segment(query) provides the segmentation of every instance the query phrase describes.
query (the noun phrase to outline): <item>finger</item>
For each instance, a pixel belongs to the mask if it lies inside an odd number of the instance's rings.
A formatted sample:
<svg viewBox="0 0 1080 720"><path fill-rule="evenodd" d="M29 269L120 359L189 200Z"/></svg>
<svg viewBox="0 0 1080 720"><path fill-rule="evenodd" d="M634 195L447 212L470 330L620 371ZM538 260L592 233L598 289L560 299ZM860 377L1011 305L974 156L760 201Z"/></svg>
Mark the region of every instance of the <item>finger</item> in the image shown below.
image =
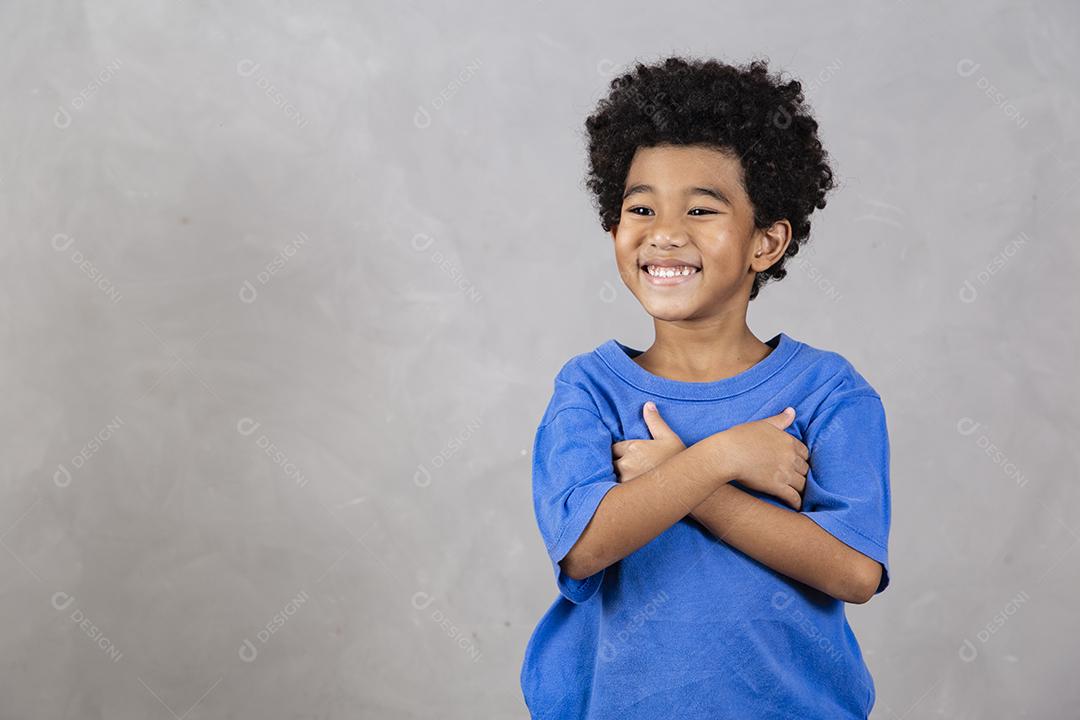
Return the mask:
<svg viewBox="0 0 1080 720"><path fill-rule="evenodd" d="M802 496L805 493L806 479L803 475L795 475L790 482L791 487Z"/></svg>
<svg viewBox="0 0 1080 720"><path fill-rule="evenodd" d="M782 500L795 510L797 511L801 509L802 502L802 498L796 490L790 486L785 485L780 491L780 496Z"/></svg>
<svg viewBox="0 0 1080 720"><path fill-rule="evenodd" d="M808 460L810 453L808 447L802 442L796 438L793 438L795 442L794 444L796 451L804 460Z"/></svg>
<svg viewBox="0 0 1080 720"><path fill-rule="evenodd" d="M614 457L621 457L629 451L632 441L621 441L613 444L612 447L612 452Z"/></svg>
<svg viewBox="0 0 1080 720"><path fill-rule="evenodd" d="M796 470L801 476L805 476L808 471L810 467L808 463L803 459L799 457L796 457L794 465Z"/></svg>
<svg viewBox="0 0 1080 720"><path fill-rule="evenodd" d="M779 429L784 429L788 427L794 419L795 415L795 410L790 406L780 413L764 419L768 422Z"/></svg>
<svg viewBox="0 0 1080 720"><path fill-rule="evenodd" d="M660 439L674 433L660 415L659 411L654 402L650 401L645 403L643 410L644 419L647 426L653 439Z"/></svg>

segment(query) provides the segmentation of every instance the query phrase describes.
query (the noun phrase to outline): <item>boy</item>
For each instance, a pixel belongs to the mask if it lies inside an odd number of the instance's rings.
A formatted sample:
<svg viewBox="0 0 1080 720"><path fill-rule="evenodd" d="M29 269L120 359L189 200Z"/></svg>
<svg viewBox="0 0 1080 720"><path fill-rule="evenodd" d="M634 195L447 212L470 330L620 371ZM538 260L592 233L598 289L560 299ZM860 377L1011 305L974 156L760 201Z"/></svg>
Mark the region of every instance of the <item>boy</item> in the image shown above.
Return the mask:
<svg viewBox="0 0 1080 720"><path fill-rule="evenodd" d="M823 206L834 179L798 83L772 78L761 60L741 67L674 57L612 80L610 93L589 119L589 181L623 281L654 320L655 342L644 352L611 340L566 362L554 380L554 393L537 430L533 457L534 509L561 594L539 622L526 648L519 682L533 718L866 719L875 701L875 686L844 613L844 602L864 603L889 585L887 544L890 521L889 448L883 401L844 357L798 341L782 332L763 343L746 327L747 306L766 281L785 277L784 264L809 237L811 211Z"/></svg>

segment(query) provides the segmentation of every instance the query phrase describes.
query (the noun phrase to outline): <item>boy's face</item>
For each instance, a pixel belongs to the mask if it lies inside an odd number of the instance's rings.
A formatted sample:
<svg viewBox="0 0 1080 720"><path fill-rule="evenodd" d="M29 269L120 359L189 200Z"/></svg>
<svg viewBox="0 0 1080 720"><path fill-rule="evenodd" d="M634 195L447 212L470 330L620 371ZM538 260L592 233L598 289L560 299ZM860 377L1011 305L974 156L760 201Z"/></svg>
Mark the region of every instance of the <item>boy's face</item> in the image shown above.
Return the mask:
<svg viewBox="0 0 1080 720"><path fill-rule="evenodd" d="M628 171L620 220L612 229L617 265L623 281L651 316L666 321L694 320L716 317L747 304L755 273L766 269L782 257L790 239L791 226L785 219L764 230L755 229L752 204L743 187L743 170L739 158L710 146L662 146L638 148ZM671 277L657 277L645 267L654 262L673 260L690 267Z"/></svg>

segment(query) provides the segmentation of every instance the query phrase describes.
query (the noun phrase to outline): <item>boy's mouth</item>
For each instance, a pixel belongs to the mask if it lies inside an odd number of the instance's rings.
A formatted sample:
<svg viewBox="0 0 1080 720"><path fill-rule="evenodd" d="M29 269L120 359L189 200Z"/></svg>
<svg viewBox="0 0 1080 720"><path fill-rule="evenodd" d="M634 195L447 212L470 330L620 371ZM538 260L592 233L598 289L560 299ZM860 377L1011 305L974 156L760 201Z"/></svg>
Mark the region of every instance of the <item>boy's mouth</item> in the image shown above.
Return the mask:
<svg viewBox="0 0 1080 720"><path fill-rule="evenodd" d="M691 281L701 272L700 268L690 265L664 266L645 264L640 269L645 276L648 283L655 286L681 285Z"/></svg>

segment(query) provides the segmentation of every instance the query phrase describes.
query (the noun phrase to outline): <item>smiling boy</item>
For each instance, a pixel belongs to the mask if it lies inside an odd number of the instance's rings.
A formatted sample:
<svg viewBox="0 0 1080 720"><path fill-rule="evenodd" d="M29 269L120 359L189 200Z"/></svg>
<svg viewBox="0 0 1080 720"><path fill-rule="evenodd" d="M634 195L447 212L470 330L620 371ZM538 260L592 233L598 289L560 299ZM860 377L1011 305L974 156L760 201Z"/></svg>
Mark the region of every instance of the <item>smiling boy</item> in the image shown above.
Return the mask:
<svg viewBox="0 0 1080 720"><path fill-rule="evenodd" d="M864 603L889 585L888 542L890 511L888 435L882 398L845 358L780 333L763 343L746 326L747 307L766 282L785 277L784 263L808 240L812 209L823 208L834 179L798 82L774 78L760 60L743 67L673 57L613 79L610 93L588 120L590 180L604 230L610 232L621 279L653 319L655 339L648 351L635 350L613 339L568 361L559 372L533 446L533 499L537 522L552 564L559 596L534 629L526 650L519 679L533 718L867 718L875 700L874 684L844 613L844 603Z"/></svg>

